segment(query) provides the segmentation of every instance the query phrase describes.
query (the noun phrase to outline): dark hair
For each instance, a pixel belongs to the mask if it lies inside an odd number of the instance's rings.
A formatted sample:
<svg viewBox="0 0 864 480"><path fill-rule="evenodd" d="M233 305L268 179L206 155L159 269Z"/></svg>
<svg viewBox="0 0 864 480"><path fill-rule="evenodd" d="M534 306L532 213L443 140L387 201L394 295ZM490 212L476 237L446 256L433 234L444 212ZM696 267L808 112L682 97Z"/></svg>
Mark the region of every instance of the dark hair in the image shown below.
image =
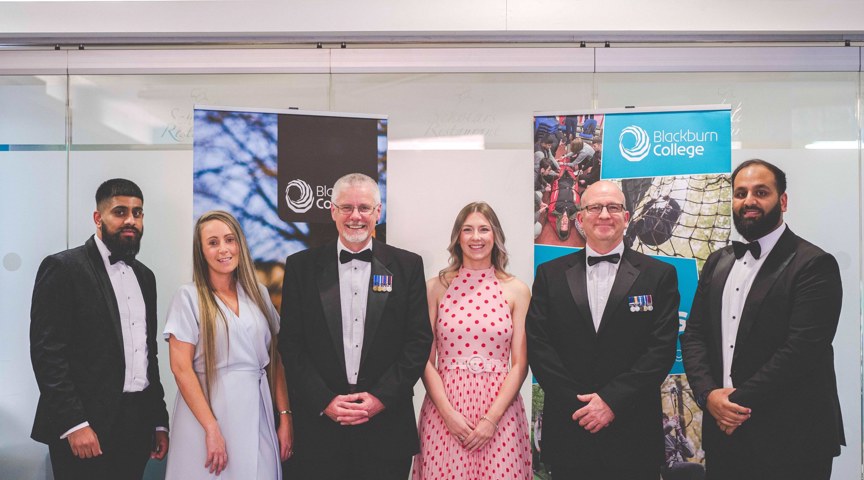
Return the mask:
<svg viewBox="0 0 864 480"><path fill-rule="evenodd" d="M95 195L97 210L107 200L117 196L127 196L139 198L143 201L143 193L137 184L129 180L120 178L115 178L103 182L98 188Z"/></svg>
<svg viewBox="0 0 864 480"><path fill-rule="evenodd" d="M551 134L547 134L543 139L542 143L553 143L558 139L553 135Z"/></svg>
<svg viewBox="0 0 864 480"><path fill-rule="evenodd" d="M547 169L552 167L552 161L545 157L540 160L539 164L539 168L542 169Z"/></svg>
<svg viewBox="0 0 864 480"><path fill-rule="evenodd" d="M785 193L787 187L786 174L778 167L764 160L758 159L751 159L743 162L735 168L731 175L731 183L734 189L734 182L737 175L742 169L755 165L763 166L773 173L775 180L775 185L779 195Z"/></svg>

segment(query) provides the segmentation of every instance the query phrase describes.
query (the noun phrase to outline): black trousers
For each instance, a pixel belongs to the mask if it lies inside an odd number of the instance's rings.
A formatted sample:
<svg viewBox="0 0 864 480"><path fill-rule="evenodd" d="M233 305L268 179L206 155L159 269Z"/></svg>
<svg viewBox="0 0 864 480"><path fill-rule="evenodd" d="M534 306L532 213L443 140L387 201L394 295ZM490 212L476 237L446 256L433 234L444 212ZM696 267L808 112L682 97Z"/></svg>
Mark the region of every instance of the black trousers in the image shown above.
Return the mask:
<svg viewBox="0 0 864 480"><path fill-rule="evenodd" d="M140 480L146 466L152 447L154 430L152 426L139 420L145 417L141 393L123 393L120 405L111 435L97 433L103 455L88 459L81 459L73 455L67 439L60 439L48 445L55 480Z"/></svg>
<svg viewBox="0 0 864 480"><path fill-rule="evenodd" d="M661 479L660 466L635 468L629 465L625 455L619 464L613 465L604 465L598 462L584 462L578 463L565 460L557 460L551 464L551 480L657 480Z"/></svg>
<svg viewBox="0 0 864 480"><path fill-rule="evenodd" d="M412 457L400 458L366 458L356 451L347 451L333 452L333 456L328 458L319 456L310 457L299 454L292 461L292 474L299 479L332 480L405 480L409 478Z"/></svg>
<svg viewBox="0 0 864 480"><path fill-rule="evenodd" d="M710 453L706 460L706 480L830 480L833 463L833 458L805 459L799 462L791 462L779 465L768 465L761 462L757 459L750 459L739 461L732 461L722 462L712 459Z"/></svg>

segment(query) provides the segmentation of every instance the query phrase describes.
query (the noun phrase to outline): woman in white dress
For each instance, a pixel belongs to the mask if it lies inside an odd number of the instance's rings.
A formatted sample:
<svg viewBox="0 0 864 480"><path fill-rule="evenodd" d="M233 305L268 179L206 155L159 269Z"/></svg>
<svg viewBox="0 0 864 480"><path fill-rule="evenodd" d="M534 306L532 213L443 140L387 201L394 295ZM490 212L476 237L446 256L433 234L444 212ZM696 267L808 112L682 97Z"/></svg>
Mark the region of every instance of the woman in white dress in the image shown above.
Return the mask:
<svg viewBox="0 0 864 480"><path fill-rule="evenodd" d="M283 368L276 344L279 319L265 288L257 283L245 237L236 219L227 212L211 211L201 216L195 224L193 246L194 281L181 287L172 300L164 334L169 343L170 363L180 394L176 399L171 431L171 449L168 460L166 480L210 479L265 480L281 479L281 463L292 455L292 419ZM274 425L273 398L279 415L278 431Z"/></svg>

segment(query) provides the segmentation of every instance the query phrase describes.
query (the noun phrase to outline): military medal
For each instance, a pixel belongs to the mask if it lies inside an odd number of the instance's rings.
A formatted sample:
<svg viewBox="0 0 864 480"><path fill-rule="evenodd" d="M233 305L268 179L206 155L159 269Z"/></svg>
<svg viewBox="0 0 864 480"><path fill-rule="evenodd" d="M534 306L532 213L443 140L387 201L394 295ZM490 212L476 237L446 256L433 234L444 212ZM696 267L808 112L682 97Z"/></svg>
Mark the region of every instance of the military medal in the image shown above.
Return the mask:
<svg viewBox="0 0 864 480"><path fill-rule="evenodd" d="M631 312L648 311L653 311L653 299L652 295L641 295L639 296L633 296L628 298L629 307Z"/></svg>
<svg viewBox="0 0 864 480"><path fill-rule="evenodd" d="M373 283L372 287L373 291L378 292L392 292L393 277L390 275L373 275Z"/></svg>

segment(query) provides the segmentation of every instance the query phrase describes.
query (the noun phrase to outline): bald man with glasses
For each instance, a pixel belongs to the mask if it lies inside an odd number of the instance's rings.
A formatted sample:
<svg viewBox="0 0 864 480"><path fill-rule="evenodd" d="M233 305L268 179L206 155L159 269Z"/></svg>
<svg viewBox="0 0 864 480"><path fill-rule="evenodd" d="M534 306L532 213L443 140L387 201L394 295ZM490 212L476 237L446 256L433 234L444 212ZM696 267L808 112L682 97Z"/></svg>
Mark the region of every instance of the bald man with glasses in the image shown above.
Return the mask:
<svg viewBox="0 0 864 480"><path fill-rule="evenodd" d="M624 196L617 184L607 181L598 181L587 188L582 197L577 219L585 233L586 245L584 249L540 265L536 272L531 303L526 321L529 363L545 394L541 450L543 461L551 465L552 479L658 480L664 459L664 437L659 389L675 360L678 325L679 295L674 267L627 248L623 236L631 215L624 207Z"/></svg>

